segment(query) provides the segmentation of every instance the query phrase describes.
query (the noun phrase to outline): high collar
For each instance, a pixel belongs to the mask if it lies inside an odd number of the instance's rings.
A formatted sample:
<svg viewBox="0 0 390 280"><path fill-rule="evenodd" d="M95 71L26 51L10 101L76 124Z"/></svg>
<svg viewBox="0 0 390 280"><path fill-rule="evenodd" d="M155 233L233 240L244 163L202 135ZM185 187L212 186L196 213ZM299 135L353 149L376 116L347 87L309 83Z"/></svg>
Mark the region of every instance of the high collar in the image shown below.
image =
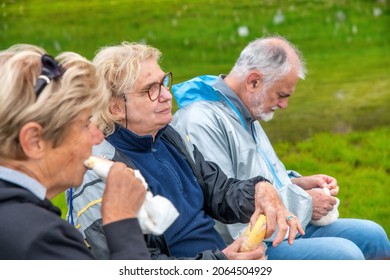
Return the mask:
<svg viewBox="0 0 390 280"><path fill-rule="evenodd" d="M115 132L106 138L107 141L111 143L117 148L121 150L140 151L150 151L155 149L155 146L159 144L161 134L162 134L166 127L166 126L159 131L154 140L151 135L147 135L141 136L119 125L116 125Z"/></svg>
<svg viewBox="0 0 390 280"><path fill-rule="evenodd" d="M0 179L2 179L8 181L26 189L27 189L31 192L37 197L41 200L45 200L44 199L46 195L46 188L39 182L33 178L19 171L2 166L0 166Z"/></svg>
<svg viewBox="0 0 390 280"><path fill-rule="evenodd" d="M222 74L221 73L213 86L215 89L223 93L233 104L238 110L248 124L252 123L251 122L255 121L247 108L241 100L233 90L225 83L224 78L227 76Z"/></svg>
<svg viewBox="0 0 390 280"><path fill-rule="evenodd" d="M252 116L248 109L235 92L226 84L224 80L226 76L226 75L221 74L218 78L213 85L213 88L218 91L224 94L226 98L230 99L229 100L236 109L241 116L243 118L242 121L246 120L245 121L247 129L251 132L252 130L252 124L255 120Z"/></svg>

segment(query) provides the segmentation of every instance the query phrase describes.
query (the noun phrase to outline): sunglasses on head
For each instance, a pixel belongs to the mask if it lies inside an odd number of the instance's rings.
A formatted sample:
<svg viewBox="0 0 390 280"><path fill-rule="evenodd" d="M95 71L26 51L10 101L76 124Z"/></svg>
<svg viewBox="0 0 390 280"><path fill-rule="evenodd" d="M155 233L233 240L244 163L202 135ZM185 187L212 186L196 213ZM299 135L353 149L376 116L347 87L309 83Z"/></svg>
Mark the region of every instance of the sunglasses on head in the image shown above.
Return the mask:
<svg viewBox="0 0 390 280"><path fill-rule="evenodd" d="M37 96L38 97L43 90L51 81L51 80L59 78L65 71L58 63L53 57L47 54L44 54L41 59L42 65L42 69L41 73L38 78L37 82L34 88Z"/></svg>

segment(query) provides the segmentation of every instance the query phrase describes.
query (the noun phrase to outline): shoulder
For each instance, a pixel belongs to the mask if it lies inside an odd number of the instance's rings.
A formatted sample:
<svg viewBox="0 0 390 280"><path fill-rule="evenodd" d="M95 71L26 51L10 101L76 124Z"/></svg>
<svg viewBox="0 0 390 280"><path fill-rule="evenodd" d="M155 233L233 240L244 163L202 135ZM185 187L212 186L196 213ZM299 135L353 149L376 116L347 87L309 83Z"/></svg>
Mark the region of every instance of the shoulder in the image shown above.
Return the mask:
<svg viewBox="0 0 390 280"><path fill-rule="evenodd" d="M81 248L83 245L82 236L68 223L55 214L37 205L29 203L13 203L7 207L10 212L7 219L0 219L2 226L2 232L5 234L2 238L2 250L13 252L11 254L15 259L20 258L56 258L56 254L53 250L62 246L61 250L75 245Z"/></svg>
<svg viewBox="0 0 390 280"><path fill-rule="evenodd" d="M227 113L229 115L229 110L224 103L217 101L199 101L191 104L176 111L173 117L172 125L175 127L178 125L185 125L192 124L196 125L205 124L209 123L210 125L213 123L217 123L221 118L225 118Z"/></svg>

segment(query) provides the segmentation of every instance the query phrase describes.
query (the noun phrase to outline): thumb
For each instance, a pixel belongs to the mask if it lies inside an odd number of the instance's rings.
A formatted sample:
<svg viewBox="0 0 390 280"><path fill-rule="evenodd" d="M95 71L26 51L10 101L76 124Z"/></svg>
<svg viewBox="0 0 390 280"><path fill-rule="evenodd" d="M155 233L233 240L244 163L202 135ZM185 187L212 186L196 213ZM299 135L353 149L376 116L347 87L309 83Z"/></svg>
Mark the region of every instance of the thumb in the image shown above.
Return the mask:
<svg viewBox="0 0 390 280"><path fill-rule="evenodd" d="M242 246L242 245L247 237L242 234L231 244L232 249L233 249L238 252L239 252Z"/></svg>
<svg viewBox="0 0 390 280"><path fill-rule="evenodd" d="M252 229L260 215L260 210L256 209L254 213L252 215L250 219L250 225L249 223L250 229Z"/></svg>
<svg viewBox="0 0 390 280"><path fill-rule="evenodd" d="M327 188L328 184L325 180L322 180L322 182L320 186L323 188Z"/></svg>

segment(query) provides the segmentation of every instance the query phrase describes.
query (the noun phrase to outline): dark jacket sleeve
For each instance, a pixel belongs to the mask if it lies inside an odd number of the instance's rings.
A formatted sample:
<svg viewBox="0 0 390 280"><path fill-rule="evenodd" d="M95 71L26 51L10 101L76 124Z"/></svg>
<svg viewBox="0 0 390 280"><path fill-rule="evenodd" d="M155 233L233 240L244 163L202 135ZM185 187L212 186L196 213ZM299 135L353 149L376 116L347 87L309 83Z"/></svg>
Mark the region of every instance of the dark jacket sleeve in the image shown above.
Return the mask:
<svg viewBox="0 0 390 280"><path fill-rule="evenodd" d="M127 219L108 224L103 226L103 229L106 235L107 243L110 250L110 259L127 260L145 260L150 259L149 253L145 243L143 239L143 235L140 227L138 222L136 218Z"/></svg>
<svg viewBox="0 0 390 280"><path fill-rule="evenodd" d="M207 213L215 219L226 224L241 222L239 223L248 223L255 209L254 204L255 186L258 182L267 181L264 177L259 176L246 180L240 180L233 178L228 178L218 165L209 161L205 161L200 151L195 146L194 151L194 155L196 168L199 168L203 183L201 184L205 197L204 208Z"/></svg>
<svg viewBox="0 0 390 280"><path fill-rule="evenodd" d="M97 259L135 260L146 260L150 259L149 252L144 241L142 231L136 218L132 218L119 221L102 226L102 220L98 219L84 231L86 237L86 241L90 247L93 254Z"/></svg>

